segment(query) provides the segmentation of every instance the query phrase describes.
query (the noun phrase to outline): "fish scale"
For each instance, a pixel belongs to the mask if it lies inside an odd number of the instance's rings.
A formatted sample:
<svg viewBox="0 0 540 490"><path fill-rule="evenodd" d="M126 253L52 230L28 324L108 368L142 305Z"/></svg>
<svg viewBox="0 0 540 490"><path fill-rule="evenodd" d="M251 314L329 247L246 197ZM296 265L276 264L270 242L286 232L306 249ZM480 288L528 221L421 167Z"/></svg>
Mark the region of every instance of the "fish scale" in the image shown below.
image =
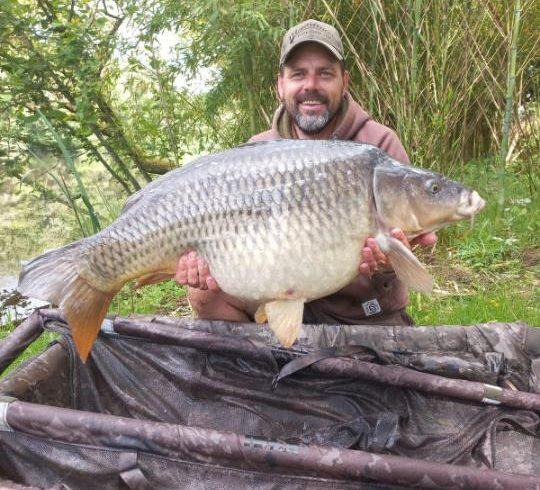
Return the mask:
<svg viewBox="0 0 540 490"><path fill-rule="evenodd" d="M268 168L259 168L256 173L245 172L240 175L236 172L221 174L215 168L209 178L201 180L195 188L196 194L203 186L211 197L209 209L215 214L219 213L216 221L220 224L206 227L205 214L200 215L201 206L191 208L189 217L185 222L185 232L188 236L199 238L192 240L189 246L197 250L204 256L209 256L213 273L219 278L221 271L234 271L230 259L222 258L233 256L238 257L234 265L242 262L256 264L269 263L273 266L280 261L275 258L279 252L277 245L286 237L285 244L294 243L296 248L305 248L306 244L321 236L325 229L332 229L332 219L329 215L336 203L333 186L329 186L328 179L314 178L315 171L306 164L307 158L284 166L279 164L284 161L282 156L271 161L274 172L270 172ZM286 216L286 220L294 223L293 234L277 240L269 240L269 232L280 229L280 223L270 217ZM252 189L251 193L246 195L249 199L242 202L242 207L237 211L239 201L235 194L231 192L231 182L237 183L243 179L247 181L247 185L243 187ZM257 211L256 226L251 225L251 220L242 214L243 206ZM291 261L281 260L282 268L288 271L295 265ZM223 280L239 283L233 273L228 272ZM324 164L336 165L335 160L314 159L315 166L322 160ZM291 256L292 260L298 259L287 246L282 246L285 254ZM295 221L290 209L296 209L303 218ZM266 286L256 288L261 291L256 294L254 299L261 299ZM335 258L326 253L320 258L327 261ZM292 289L295 284L293 283L282 286L282 290ZM316 212L311 214L305 212L310 208L310 200ZM250 242L255 243L254 252L245 246ZM204 240L207 236L217 237L221 235L222 239ZM319 171L318 174L328 177L332 173ZM288 183L281 190L279 182L283 181ZM261 226L260 217L264 217L266 226ZM216 242L217 247L208 247L209 243ZM245 295L235 288L235 292L241 296ZM237 237L236 241L229 238L231 234ZM323 228L315 226L320 220ZM271 279L275 272L264 277ZM310 189L306 182L314 183ZM272 188L281 192L271 192ZM244 238L238 241L238 235ZM286 274L277 274L280 278ZM233 225L237 230L230 230ZM297 293L304 294L304 290Z"/></svg>
<svg viewBox="0 0 540 490"><path fill-rule="evenodd" d="M479 196L437 174L404 166L391 159L380 149L357 142L283 140L246 145L200 158L155 180L129 198L120 216L98 234L36 258L26 266L20 277L19 288L23 293L58 304L63 308L73 331L73 336L81 357L85 360L112 298L125 282L137 278L142 285L173 276L180 256L188 250L194 250L207 260L212 275L223 290L231 295L261 304L256 316L259 321L267 320L283 346L290 346L299 333L304 302L331 294L351 282L357 274L362 247L367 237L381 235L381 245L386 247L399 276L412 287L427 290L431 283L429 276L412 254L388 235L391 227L397 226L418 234L419 223L426 222L425 231L430 231L443 224L475 213L484 204ZM431 195L431 180L444 190L444 197ZM425 203L424 209L415 209L416 201Z"/></svg>

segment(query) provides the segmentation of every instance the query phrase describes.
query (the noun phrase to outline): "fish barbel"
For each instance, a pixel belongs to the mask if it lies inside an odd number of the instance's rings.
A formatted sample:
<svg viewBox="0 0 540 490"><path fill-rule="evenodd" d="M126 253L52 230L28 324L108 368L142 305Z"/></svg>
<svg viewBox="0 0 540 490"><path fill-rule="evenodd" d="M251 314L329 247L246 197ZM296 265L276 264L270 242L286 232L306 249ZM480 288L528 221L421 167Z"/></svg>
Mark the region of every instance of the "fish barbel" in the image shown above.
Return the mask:
<svg viewBox="0 0 540 490"><path fill-rule="evenodd" d="M410 239L457 220L471 218L485 204L478 194L439 174L400 164L375 146L345 141L280 140L249 144L200 158L155 180L129 198L120 216L106 228L96 234L39 256L25 266L19 278L19 291L25 295L48 301L61 307L71 328L74 341L82 360L86 359L113 297L127 281L138 278L141 285L173 277L181 254L192 249L207 260L212 275L225 293L261 304L256 315L257 321L267 321L281 343L288 348L297 337L301 327L304 303L331 294L351 282L358 273L362 247L367 237L373 236L388 255L399 278L412 288L426 292L432 288L432 278L411 252L389 233L393 227L401 228Z"/></svg>

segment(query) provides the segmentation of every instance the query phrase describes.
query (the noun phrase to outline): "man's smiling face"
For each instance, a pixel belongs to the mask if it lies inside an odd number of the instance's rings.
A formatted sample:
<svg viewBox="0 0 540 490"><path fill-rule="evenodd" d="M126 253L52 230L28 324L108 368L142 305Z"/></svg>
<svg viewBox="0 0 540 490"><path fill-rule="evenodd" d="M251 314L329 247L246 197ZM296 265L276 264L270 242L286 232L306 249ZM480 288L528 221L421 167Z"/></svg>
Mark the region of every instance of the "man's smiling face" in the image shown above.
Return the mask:
<svg viewBox="0 0 540 490"><path fill-rule="evenodd" d="M339 62L328 50L316 43L304 43L294 50L291 56L284 65L278 77L278 94L286 109L292 117L297 127L305 133L310 135L314 135L322 131L332 119L340 107L343 97L348 85L348 72L343 71Z"/></svg>

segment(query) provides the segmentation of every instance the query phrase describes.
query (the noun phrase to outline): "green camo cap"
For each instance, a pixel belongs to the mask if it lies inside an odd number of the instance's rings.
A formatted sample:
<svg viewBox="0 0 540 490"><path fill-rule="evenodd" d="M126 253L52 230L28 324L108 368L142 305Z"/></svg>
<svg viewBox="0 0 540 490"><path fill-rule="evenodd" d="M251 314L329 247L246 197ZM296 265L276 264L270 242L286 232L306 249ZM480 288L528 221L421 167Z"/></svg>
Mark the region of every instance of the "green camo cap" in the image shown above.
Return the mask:
<svg viewBox="0 0 540 490"><path fill-rule="evenodd" d="M280 62L280 66L283 65L294 48L300 44L306 42L315 42L326 48L340 61L344 60L343 47L338 31L333 26L313 19L309 19L293 27L287 31L283 39L281 50Z"/></svg>

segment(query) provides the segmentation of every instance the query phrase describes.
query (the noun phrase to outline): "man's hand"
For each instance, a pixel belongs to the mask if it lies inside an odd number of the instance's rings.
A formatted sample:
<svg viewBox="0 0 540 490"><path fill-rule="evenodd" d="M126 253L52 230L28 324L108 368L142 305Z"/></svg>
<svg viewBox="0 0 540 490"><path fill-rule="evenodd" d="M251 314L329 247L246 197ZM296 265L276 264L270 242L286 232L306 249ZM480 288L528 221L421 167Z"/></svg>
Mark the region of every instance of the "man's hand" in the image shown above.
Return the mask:
<svg viewBox="0 0 540 490"><path fill-rule="evenodd" d="M197 255L197 253L192 251L182 255L178 263L175 279L179 284L188 286L192 288L203 290L209 290L215 292L220 291L220 288L215 279L210 274L208 264L205 259Z"/></svg>
<svg viewBox="0 0 540 490"><path fill-rule="evenodd" d="M388 257L382 252L374 238L368 238L362 252L362 262L359 267L359 271L360 275L371 277L377 270L391 267ZM391 231L391 236L402 242L409 250L413 246L419 245L422 246L433 246L437 241L437 236L433 233L426 233L415 238L410 243L402 230L396 228Z"/></svg>
<svg viewBox="0 0 540 490"><path fill-rule="evenodd" d="M208 320L220 320L232 322L251 322L259 304L247 302L231 296L222 291L216 281L210 274L208 264L205 259L199 256L194 252L189 252L182 255L178 263L175 280L182 285L188 286L188 300L197 318Z"/></svg>

